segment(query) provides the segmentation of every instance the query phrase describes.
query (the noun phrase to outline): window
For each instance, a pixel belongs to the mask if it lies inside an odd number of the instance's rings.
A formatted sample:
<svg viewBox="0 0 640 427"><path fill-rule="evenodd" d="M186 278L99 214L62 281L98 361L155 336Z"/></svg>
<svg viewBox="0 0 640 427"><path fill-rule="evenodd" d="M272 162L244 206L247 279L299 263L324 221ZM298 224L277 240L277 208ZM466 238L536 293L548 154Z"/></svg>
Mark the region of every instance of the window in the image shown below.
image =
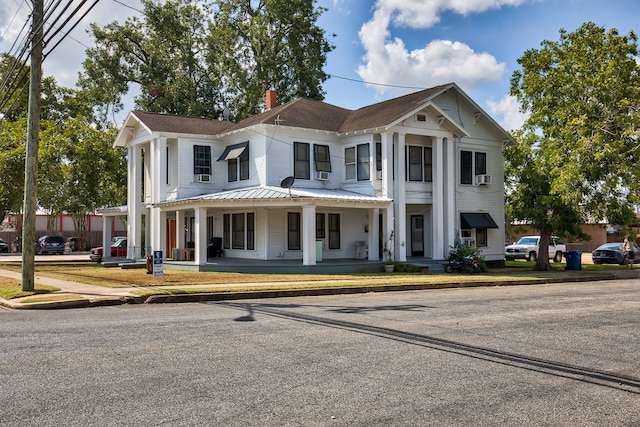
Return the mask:
<svg viewBox="0 0 640 427"><path fill-rule="evenodd" d="M424 182L432 182L433 172L432 147L424 147Z"/></svg>
<svg viewBox="0 0 640 427"><path fill-rule="evenodd" d="M218 159L218 161L227 161L228 182L234 182L240 180L249 180L249 141L228 146L227 146L222 154Z"/></svg>
<svg viewBox="0 0 640 427"><path fill-rule="evenodd" d="M409 181L419 181L432 182L432 147L412 146L406 146L406 158L407 166L405 179Z"/></svg>
<svg viewBox="0 0 640 427"><path fill-rule="evenodd" d="M349 147L345 149L345 176L347 180L352 180L356 179L356 166L355 147Z"/></svg>
<svg viewBox="0 0 640 427"><path fill-rule="evenodd" d="M165 170L166 176L166 182L165 182L168 186L170 183L170 150L168 145L166 148L166 165L165 163L166 172Z"/></svg>
<svg viewBox="0 0 640 427"><path fill-rule="evenodd" d="M211 174L211 147L209 146L194 145L194 174L198 175L203 174Z"/></svg>
<svg viewBox="0 0 640 427"><path fill-rule="evenodd" d="M316 239L324 239L326 234L325 233L325 214L321 213L316 213Z"/></svg>
<svg viewBox="0 0 640 427"><path fill-rule="evenodd" d="M246 214L247 220L246 225L247 231L246 250L255 250L255 215L252 211Z"/></svg>
<svg viewBox="0 0 640 427"><path fill-rule="evenodd" d="M475 152L475 175L486 174L487 167L486 166L487 155L483 152Z"/></svg>
<svg viewBox="0 0 640 427"><path fill-rule="evenodd" d="M314 144L314 158L315 170L318 171L331 172L331 167L329 147L328 145L320 145Z"/></svg>
<svg viewBox="0 0 640 427"><path fill-rule="evenodd" d="M251 250L255 249L255 215L252 211L245 213L223 214L223 248L226 249L233 248L231 249Z"/></svg>
<svg viewBox="0 0 640 427"><path fill-rule="evenodd" d="M297 179L310 179L310 144L298 142L294 142L294 177Z"/></svg>
<svg viewBox="0 0 640 427"><path fill-rule="evenodd" d="M370 180L370 155L369 144L360 144L355 147L351 147L345 148L345 176L347 180L357 179L359 181Z"/></svg>
<svg viewBox="0 0 640 427"><path fill-rule="evenodd" d="M408 166L407 171L408 177L408 181L422 181L423 179L422 173L423 161L422 155L423 153L422 147L418 146L407 146L407 160Z"/></svg>
<svg viewBox="0 0 640 427"><path fill-rule="evenodd" d="M377 142L375 146L376 148L376 159L375 157L376 165L376 170L377 172L382 171L382 143Z"/></svg>
<svg viewBox="0 0 640 427"><path fill-rule="evenodd" d="M460 169L461 177L461 184L472 184L473 182L472 156L472 152L468 151L461 151Z"/></svg>
<svg viewBox="0 0 640 427"><path fill-rule="evenodd" d="M370 180L370 153L369 144L361 144L357 146L357 180L359 181Z"/></svg>
<svg viewBox="0 0 640 427"><path fill-rule="evenodd" d="M237 213L232 215L232 249L244 249L245 223L245 213Z"/></svg>
<svg viewBox="0 0 640 427"><path fill-rule="evenodd" d="M301 250L300 222L300 213L296 212L288 212L287 238L287 242L288 250Z"/></svg>
<svg viewBox="0 0 640 427"><path fill-rule="evenodd" d="M329 228L329 249L340 249L340 214L328 214Z"/></svg>
<svg viewBox="0 0 640 427"><path fill-rule="evenodd" d="M226 249L230 249L230 214L224 214L223 217L223 248Z"/></svg>
<svg viewBox="0 0 640 427"><path fill-rule="evenodd" d="M488 233L487 229L476 229L476 245L479 247L484 247L488 246Z"/></svg>
<svg viewBox="0 0 640 427"><path fill-rule="evenodd" d="M249 180L249 157L247 156L228 160L228 182L234 182L240 180Z"/></svg>

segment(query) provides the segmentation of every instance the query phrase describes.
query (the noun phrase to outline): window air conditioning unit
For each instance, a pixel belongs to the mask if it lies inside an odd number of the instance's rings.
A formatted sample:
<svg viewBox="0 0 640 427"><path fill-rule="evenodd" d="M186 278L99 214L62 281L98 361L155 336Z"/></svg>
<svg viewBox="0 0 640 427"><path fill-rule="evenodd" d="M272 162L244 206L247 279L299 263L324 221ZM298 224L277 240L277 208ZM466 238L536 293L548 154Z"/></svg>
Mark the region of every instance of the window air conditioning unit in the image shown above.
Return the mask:
<svg viewBox="0 0 640 427"><path fill-rule="evenodd" d="M381 180L382 178L382 170L378 170L380 171L376 171L376 178L377 180Z"/></svg>
<svg viewBox="0 0 640 427"><path fill-rule="evenodd" d="M475 240L476 239L472 239L466 238L462 240L464 245L469 247L474 248L476 247Z"/></svg>
<svg viewBox="0 0 640 427"><path fill-rule="evenodd" d="M211 175L207 174L197 174L196 177L196 182L201 183L210 183L211 181Z"/></svg>
<svg viewBox="0 0 640 427"><path fill-rule="evenodd" d="M481 175L476 175L476 184L479 185L486 185L491 183L491 176L483 174L479 174Z"/></svg>
<svg viewBox="0 0 640 427"><path fill-rule="evenodd" d="M324 171L316 171L316 180L319 180L324 181L329 180L330 174L330 172Z"/></svg>

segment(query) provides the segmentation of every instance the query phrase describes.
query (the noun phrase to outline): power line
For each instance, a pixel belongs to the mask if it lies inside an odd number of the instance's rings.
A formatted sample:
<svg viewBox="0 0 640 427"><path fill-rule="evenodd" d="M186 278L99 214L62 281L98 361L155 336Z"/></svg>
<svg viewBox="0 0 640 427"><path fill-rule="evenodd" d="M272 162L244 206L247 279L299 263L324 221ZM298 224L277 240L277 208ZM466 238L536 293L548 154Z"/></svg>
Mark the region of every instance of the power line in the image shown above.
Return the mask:
<svg viewBox="0 0 640 427"><path fill-rule="evenodd" d="M410 89L423 90L429 88L424 87L408 86L379 83L369 82L367 81L350 78L329 74L328 76L331 78L343 79L344 80L367 84L370 85L388 87L404 89Z"/></svg>

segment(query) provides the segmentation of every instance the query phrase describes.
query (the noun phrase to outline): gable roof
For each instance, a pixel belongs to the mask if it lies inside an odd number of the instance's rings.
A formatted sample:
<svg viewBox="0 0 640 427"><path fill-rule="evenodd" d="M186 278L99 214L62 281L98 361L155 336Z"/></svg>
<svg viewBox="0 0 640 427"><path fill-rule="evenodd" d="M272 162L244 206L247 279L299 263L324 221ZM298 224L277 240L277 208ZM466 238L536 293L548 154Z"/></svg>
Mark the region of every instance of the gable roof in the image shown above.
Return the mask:
<svg viewBox="0 0 640 427"><path fill-rule="evenodd" d="M223 120L216 120L205 118L201 118L160 113L152 113L135 110L131 112L131 115L137 118L152 132L170 132L190 134L209 134L213 135L221 133L235 125L234 123Z"/></svg>
<svg viewBox="0 0 640 427"><path fill-rule="evenodd" d="M435 87L395 98L368 106L352 111L347 120L344 122L339 131L342 133L375 128L388 125L396 121L415 109L420 107L432 99L437 94L452 87L452 83Z"/></svg>
<svg viewBox="0 0 640 427"><path fill-rule="evenodd" d="M431 108L445 116L450 129L459 136L463 136L467 133L461 125L441 111L433 101L440 95L452 89L477 110L483 110L454 83L448 83L353 110L338 107L321 101L305 98L299 98L236 123L227 121L166 114L132 111L126 121L121 133L132 118L138 120L151 132L165 132L189 134L219 136L258 125L264 124L325 131L339 133L348 133L386 127L394 124L421 108ZM511 137L503 128L488 115L484 113L482 115L488 118L491 125L504 135L505 140L510 141Z"/></svg>
<svg viewBox="0 0 640 427"><path fill-rule="evenodd" d="M236 130L245 128L259 124L281 124L284 126L338 132L345 120L349 117L351 110L346 109L339 107L317 100L306 98L298 98L286 104L281 105L241 121L231 130Z"/></svg>

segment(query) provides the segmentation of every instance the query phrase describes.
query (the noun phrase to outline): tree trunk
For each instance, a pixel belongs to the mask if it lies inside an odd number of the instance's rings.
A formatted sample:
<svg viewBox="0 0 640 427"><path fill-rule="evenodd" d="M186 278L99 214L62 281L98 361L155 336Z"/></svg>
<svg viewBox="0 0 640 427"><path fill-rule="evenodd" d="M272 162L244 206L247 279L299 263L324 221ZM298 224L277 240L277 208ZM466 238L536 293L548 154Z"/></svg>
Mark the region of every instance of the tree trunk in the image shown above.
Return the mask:
<svg viewBox="0 0 640 427"><path fill-rule="evenodd" d="M549 251L548 251L552 230L548 229L545 227L541 227L539 231L540 231L540 238L537 257L536 263L533 270L538 271L548 271L551 269L549 261Z"/></svg>

